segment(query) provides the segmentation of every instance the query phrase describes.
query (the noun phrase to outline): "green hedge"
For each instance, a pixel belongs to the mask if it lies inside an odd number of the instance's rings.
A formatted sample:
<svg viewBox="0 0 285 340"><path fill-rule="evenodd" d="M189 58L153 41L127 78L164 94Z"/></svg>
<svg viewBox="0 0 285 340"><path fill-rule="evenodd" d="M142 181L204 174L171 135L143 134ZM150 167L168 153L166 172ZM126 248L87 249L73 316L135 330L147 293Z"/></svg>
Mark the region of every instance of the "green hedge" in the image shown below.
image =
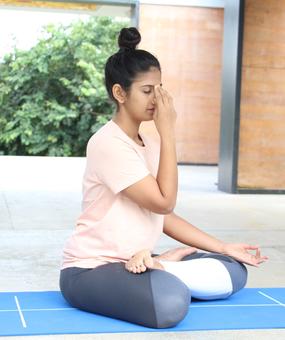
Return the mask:
<svg viewBox="0 0 285 340"><path fill-rule="evenodd" d="M7 155L37 155L60 156L84 156L87 139L110 118L114 108L108 99L104 84L104 65L108 57L117 50L117 37L121 27L126 26L130 22L119 22L107 17L91 17L87 22L79 21L67 26L48 25L44 30L44 35L33 48L27 51L16 50L12 53L5 56L0 65L0 153Z"/></svg>

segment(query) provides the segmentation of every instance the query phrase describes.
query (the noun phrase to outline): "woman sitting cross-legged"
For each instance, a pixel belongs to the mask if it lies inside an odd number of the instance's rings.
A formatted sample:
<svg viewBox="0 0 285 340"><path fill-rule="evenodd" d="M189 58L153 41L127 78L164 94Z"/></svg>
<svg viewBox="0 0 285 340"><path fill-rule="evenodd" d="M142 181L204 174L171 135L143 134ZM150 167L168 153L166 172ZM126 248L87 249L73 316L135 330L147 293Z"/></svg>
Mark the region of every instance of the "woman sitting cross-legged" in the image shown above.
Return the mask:
<svg viewBox="0 0 285 340"><path fill-rule="evenodd" d="M174 212L177 196L178 182L175 137L176 114L171 96L161 85L161 69L157 58L145 50L135 49L140 40L140 35L136 28L123 28L119 36L119 51L108 58L105 67L105 80L107 92L118 108L112 119L91 137L87 146L87 160L83 183L83 193L82 212L78 219L76 228L64 247L63 261L60 276L60 289L66 300L73 306L86 311L124 320L149 327L158 328L173 327L185 317L192 297L206 300L226 298L244 287L247 280L247 271L244 264L257 266L268 258L260 255L259 246L242 243L225 243L209 235L195 227ZM162 232L186 245L154 257L153 250ZM141 122L153 120L160 137L160 144L154 141L139 131Z"/></svg>

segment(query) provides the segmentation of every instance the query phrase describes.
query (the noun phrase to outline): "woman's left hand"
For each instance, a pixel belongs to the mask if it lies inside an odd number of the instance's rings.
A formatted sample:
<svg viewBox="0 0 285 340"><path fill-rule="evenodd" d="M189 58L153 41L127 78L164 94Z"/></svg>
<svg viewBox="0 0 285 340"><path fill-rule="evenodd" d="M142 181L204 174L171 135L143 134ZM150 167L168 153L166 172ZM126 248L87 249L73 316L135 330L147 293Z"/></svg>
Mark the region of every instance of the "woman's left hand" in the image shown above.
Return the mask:
<svg viewBox="0 0 285 340"><path fill-rule="evenodd" d="M257 267L259 267L259 263L260 264L264 262L269 258L266 256L261 256L260 250L258 246L253 246L248 244L240 243L227 243L226 245L225 243L223 254L227 255L232 257L240 262ZM250 250L255 251L255 255L249 252Z"/></svg>

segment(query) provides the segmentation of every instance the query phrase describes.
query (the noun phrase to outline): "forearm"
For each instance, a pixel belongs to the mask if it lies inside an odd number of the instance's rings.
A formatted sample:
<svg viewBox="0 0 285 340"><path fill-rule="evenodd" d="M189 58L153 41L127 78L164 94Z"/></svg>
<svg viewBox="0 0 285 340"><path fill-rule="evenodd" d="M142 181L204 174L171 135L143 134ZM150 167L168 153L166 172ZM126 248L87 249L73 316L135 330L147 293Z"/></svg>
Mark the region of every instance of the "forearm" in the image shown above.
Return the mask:
<svg viewBox="0 0 285 340"><path fill-rule="evenodd" d="M191 246L204 250L212 252L223 253L224 249L225 243L202 231L174 213L172 213L165 216L164 221L164 233L176 240L185 244Z"/></svg>
<svg viewBox="0 0 285 340"><path fill-rule="evenodd" d="M174 209L176 202L178 186L178 177L177 162L176 149L175 136L173 131L166 136L161 137L161 145L159 166L157 176L157 182L159 186L162 195L171 209L170 210Z"/></svg>

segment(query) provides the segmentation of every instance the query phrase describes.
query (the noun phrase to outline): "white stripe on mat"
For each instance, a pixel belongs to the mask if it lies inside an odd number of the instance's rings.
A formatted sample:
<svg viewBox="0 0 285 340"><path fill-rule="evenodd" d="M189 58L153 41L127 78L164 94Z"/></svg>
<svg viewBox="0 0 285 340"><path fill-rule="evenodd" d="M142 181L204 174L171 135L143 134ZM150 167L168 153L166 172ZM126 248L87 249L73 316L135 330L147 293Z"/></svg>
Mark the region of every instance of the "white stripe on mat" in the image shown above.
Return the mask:
<svg viewBox="0 0 285 340"><path fill-rule="evenodd" d="M268 295L260 291L258 291L258 293L273 301L282 306L285 307L285 304L280 302L281 301L279 301Z"/></svg>
<svg viewBox="0 0 285 340"><path fill-rule="evenodd" d="M17 296L14 296L15 301L17 306L17 309L19 313L22 324L25 329L27 327L26 322L25 320L21 309L20 306Z"/></svg>

